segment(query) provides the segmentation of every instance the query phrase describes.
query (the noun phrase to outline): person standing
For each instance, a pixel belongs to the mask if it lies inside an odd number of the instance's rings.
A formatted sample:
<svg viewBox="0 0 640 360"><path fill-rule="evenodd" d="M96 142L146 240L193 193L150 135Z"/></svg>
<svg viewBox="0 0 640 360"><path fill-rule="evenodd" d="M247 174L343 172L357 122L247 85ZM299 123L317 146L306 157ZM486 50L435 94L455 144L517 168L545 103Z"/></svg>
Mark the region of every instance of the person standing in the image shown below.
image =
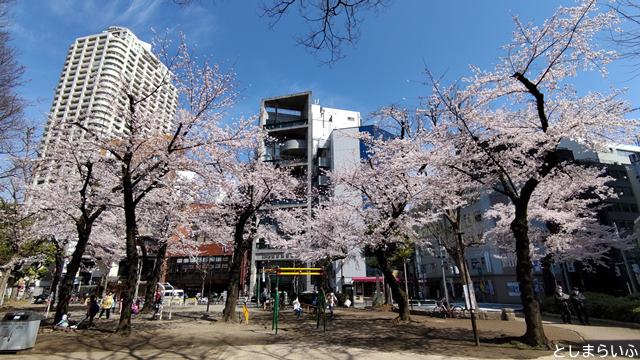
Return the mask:
<svg viewBox="0 0 640 360"><path fill-rule="evenodd" d="M115 314L117 312L120 312L120 308L117 307L117 306L119 303L117 296L113 293L112 294L112 299L113 299L112 303L111 312ZM117 311L116 310L117 308Z"/></svg>
<svg viewBox="0 0 640 360"><path fill-rule="evenodd" d="M329 308L330 315L330 319L333 319L333 314L334 316L333 310L338 300L334 293L332 292L331 292L327 295L326 300L326 302Z"/></svg>
<svg viewBox="0 0 640 360"><path fill-rule="evenodd" d="M264 310L268 310L267 309L270 303L270 295L269 290L265 287L262 292L261 295L261 300L263 307Z"/></svg>
<svg viewBox="0 0 640 360"><path fill-rule="evenodd" d="M561 285L558 285L554 296L557 304L559 306L563 323L571 323L571 314L569 306L569 302L570 298L569 295L565 294Z"/></svg>
<svg viewBox="0 0 640 360"><path fill-rule="evenodd" d="M98 304L97 299L95 295L91 295L88 299L87 306L87 314L86 314L89 320L88 326L86 327L90 327L93 326L93 321L95 317L98 313L100 309L100 305Z"/></svg>
<svg viewBox="0 0 640 360"><path fill-rule="evenodd" d="M573 308L579 320L582 325L590 325L586 308L585 303L586 298L579 290L577 287L574 287L572 292L570 296L570 300Z"/></svg>
<svg viewBox="0 0 640 360"><path fill-rule="evenodd" d="M155 293L154 300L154 312L153 319L159 318L162 302L162 292L158 288Z"/></svg>
<svg viewBox="0 0 640 360"><path fill-rule="evenodd" d="M98 317L99 318L101 318L104 313L106 312L106 319L109 319L111 310L112 307L114 302L113 295L111 292L108 292L104 299L102 300L100 313Z"/></svg>

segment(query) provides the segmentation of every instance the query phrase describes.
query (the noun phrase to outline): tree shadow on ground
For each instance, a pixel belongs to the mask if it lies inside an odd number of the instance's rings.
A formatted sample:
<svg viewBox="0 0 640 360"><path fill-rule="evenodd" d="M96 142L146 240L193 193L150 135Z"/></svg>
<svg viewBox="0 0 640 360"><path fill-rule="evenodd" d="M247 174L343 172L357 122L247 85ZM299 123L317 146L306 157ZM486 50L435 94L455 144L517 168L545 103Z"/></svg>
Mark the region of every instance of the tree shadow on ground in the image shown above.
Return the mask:
<svg viewBox="0 0 640 360"><path fill-rule="evenodd" d="M395 314L387 313L341 310L336 312L336 318L327 321L327 331L317 328L315 316L306 313L298 321L291 311L282 311L278 336L271 331L271 313L252 309L250 325L226 324L219 321L219 314L210 313L206 320L202 320L203 312L190 312L174 313L171 321L150 321L145 318L133 320L132 336L126 337L112 333L118 320L101 321L96 328L68 333L41 330L36 348L29 352L36 357L54 353L67 358L86 358L93 359L104 358L105 352L112 354L108 358L129 358L146 359L163 358L200 359L237 357L239 353L244 358L287 358L312 353L322 353L325 358L345 359L360 355L364 357L372 351L467 357L528 359L552 355L552 351L545 351L515 348L509 341L524 332L524 323L481 321L479 325L482 345L476 348L467 320L414 317L416 321L398 324L393 322ZM562 329L554 338L577 343L581 340L570 331Z"/></svg>

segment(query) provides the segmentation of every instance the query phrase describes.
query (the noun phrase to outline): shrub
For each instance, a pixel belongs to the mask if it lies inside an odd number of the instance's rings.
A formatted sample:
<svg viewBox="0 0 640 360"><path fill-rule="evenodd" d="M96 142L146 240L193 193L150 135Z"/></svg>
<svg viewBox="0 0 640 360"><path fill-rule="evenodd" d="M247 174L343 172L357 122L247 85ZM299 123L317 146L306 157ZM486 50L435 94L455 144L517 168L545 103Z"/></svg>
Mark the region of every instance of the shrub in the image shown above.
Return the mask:
<svg viewBox="0 0 640 360"><path fill-rule="evenodd" d="M585 292L587 310L589 317L628 322L633 322L640 323L640 297L636 296L616 297L609 294ZM546 297L543 302L542 311L559 314L560 310L558 305L553 297ZM572 315L576 314L572 310Z"/></svg>

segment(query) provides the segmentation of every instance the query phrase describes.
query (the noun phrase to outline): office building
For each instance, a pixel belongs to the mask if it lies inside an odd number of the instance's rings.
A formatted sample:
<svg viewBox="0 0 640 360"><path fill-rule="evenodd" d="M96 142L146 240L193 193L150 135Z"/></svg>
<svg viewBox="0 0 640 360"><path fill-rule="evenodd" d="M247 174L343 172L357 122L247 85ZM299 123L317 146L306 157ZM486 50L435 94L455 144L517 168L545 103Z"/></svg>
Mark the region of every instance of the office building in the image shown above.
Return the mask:
<svg viewBox="0 0 640 360"><path fill-rule="evenodd" d="M320 105L318 101L312 102L312 95L310 91L296 94L267 98L262 101L260 109L260 123L273 140L263 145L263 161L276 162L281 166L290 168L293 175L302 179L303 186L298 191L301 196L297 199L289 199L273 205L281 208L304 207L309 209L322 198L329 180L323 171L333 169L333 164L337 161L332 154L331 135L334 130L359 127L361 123L360 112L329 108ZM261 280L261 288L268 285L260 279L260 272L263 268L284 267L302 267L312 265L303 262L281 249L273 249L261 239L253 243L249 289L244 289L253 294L256 288L256 281ZM309 276L305 279L295 279L296 283L286 282L294 279L285 279L280 288L294 292L312 290L311 280ZM346 277L352 277L351 264L345 264L341 273ZM306 196L313 189L319 194L317 198L310 198ZM352 266L357 275L364 274L364 268L357 270ZM359 150L357 142L354 152ZM335 278L331 284L335 284Z"/></svg>

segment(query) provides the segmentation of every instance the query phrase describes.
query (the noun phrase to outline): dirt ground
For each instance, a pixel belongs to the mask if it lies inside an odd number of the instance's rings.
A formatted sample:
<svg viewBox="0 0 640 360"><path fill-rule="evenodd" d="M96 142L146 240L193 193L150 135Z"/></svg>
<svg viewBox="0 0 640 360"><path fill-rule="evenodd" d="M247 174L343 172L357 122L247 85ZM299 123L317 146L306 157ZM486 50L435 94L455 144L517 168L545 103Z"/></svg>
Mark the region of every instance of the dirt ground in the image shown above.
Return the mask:
<svg viewBox="0 0 640 360"><path fill-rule="evenodd" d="M297 321L291 311L283 311L277 336L271 329L270 313L251 308L250 324L224 324L217 321L217 315L203 317L203 311L181 311L173 313L172 320L151 321L148 315L133 320L134 332L129 338L112 333L118 317L112 315L111 320L99 319L95 328L70 332L53 331L48 327L41 327L35 348L21 353L15 358L26 359L125 359L174 358L178 359L241 358L257 359L264 358L308 359L321 358L339 359L364 358L396 358L403 354L409 357L445 358L526 359L552 356L552 351L544 350L519 349L508 339L524 333L524 321L479 320L480 337L482 345L478 347L473 346L470 322L464 319L441 319L422 316L413 316L413 322L406 324L394 324L395 314L360 310L337 310L334 320L328 321L326 333L316 327L315 317L306 313ZM580 343L582 339L575 331L549 326L545 330L550 339L564 343ZM11 355L1 357L8 359Z"/></svg>

